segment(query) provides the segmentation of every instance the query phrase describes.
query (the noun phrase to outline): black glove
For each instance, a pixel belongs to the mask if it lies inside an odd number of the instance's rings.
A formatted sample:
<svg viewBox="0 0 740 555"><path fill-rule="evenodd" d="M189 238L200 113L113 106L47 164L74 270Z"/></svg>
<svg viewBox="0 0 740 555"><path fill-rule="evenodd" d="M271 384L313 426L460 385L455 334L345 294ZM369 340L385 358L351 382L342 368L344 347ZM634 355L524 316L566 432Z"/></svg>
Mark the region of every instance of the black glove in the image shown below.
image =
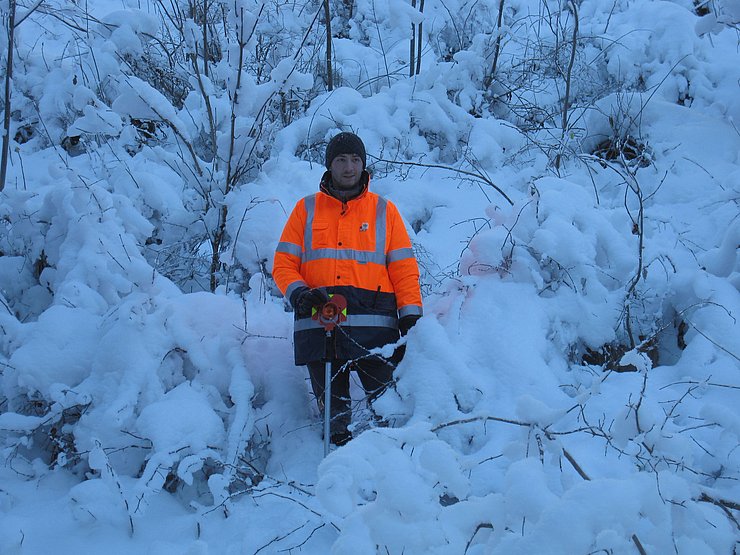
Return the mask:
<svg viewBox="0 0 740 555"><path fill-rule="evenodd" d="M408 332L416 323L420 317L419 315L407 315L400 318L398 324L399 329L401 336L405 336Z"/></svg>
<svg viewBox="0 0 740 555"><path fill-rule="evenodd" d="M414 326L420 317L419 315L407 315L400 318L398 322L399 331L402 337L406 335L410 329ZM406 344L397 346L390 358L389 361L395 368L401 362L404 357L406 350Z"/></svg>
<svg viewBox="0 0 740 555"><path fill-rule="evenodd" d="M324 288L304 288L295 296L295 308L299 317L307 317L311 316L313 307L317 307L322 305L329 301L328 294Z"/></svg>

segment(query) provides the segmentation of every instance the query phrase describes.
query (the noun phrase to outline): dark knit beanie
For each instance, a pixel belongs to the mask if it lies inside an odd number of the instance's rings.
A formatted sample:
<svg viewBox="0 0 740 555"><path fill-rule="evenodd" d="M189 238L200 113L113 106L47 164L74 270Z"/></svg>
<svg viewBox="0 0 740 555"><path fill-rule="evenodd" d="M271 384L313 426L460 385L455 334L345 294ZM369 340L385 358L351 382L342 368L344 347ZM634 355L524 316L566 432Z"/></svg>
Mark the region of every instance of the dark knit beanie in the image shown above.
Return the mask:
<svg viewBox="0 0 740 555"><path fill-rule="evenodd" d="M364 145L361 139L356 135L350 132L341 132L333 137L327 146L325 160L326 169L330 169L332 161L338 156L342 154L353 154L357 155L362 159L363 169L366 167L366 153Z"/></svg>

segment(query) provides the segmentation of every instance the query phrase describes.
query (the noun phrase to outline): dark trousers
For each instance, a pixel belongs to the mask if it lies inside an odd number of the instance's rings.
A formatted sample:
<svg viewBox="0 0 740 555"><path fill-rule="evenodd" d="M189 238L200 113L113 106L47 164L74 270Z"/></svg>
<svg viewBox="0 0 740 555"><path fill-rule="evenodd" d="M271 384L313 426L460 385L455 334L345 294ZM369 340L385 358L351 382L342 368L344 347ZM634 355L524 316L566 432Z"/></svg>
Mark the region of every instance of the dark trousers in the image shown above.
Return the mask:
<svg viewBox="0 0 740 555"><path fill-rule="evenodd" d="M381 358L377 357L369 357L352 361L336 360L332 361L331 370L331 403L330 412L331 420L330 429L332 434L342 431L346 431L351 422L350 370L356 371L367 397L368 404L372 409L371 404L389 385L393 376L393 366ZM311 381L312 388L318 404L320 413L323 414L326 362L311 362L307 364Z"/></svg>

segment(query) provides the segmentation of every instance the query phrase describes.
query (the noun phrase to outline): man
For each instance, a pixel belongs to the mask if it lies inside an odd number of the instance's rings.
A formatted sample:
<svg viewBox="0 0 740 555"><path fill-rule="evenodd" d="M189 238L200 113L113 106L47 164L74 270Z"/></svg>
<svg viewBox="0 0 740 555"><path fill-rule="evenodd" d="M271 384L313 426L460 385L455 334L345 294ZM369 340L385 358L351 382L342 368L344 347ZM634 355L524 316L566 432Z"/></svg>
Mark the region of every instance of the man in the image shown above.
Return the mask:
<svg viewBox="0 0 740 555"><path fill-rule="evenodd" d="M366 152L362 140L353 133L343 132L332 138L326 149L325 163L327 170L320 181L320 192L299 200L287 221L275 254L273 272L276 283L295 310L294 335L295 364L307 365L313 390L322 413L323 406L326 357L332 359L330 442L341 446L352 438L348 427L351 422L349 369L355 369L370 403L382 393L391 381L394 366L403 354L399 348L391 361L368 353L371 349L394 343L411 328L422 314L418 267L405 226L395 205L369 190L369 175L366 169ZM340 294L347 299L347 319L335 330L329 342L322 324L312 318L312 310L326 303L332 294Z"/></svg>

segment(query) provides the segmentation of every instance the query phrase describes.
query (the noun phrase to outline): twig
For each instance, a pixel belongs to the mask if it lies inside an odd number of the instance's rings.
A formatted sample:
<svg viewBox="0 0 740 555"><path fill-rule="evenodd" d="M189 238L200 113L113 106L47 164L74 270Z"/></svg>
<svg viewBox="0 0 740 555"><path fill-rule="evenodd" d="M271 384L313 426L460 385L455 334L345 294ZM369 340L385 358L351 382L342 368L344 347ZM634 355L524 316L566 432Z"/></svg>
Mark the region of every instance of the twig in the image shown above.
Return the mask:
<svg viewBox="0 0 740 555"><path fill-rule="evenodd" d="M373 17L378 37L378 40L383 58L385 69L385 73L387 77L388 82L388 86L391 87L391 83L390 76L391 73L388 64L387 54L380 30L379 23L380 19L378 17L376 13L375 2L372 3Z"/></svg>
<svg viewBox="0 0 740 555"><path fill-rule="evenodd" d="M631 538L633 542L636 546L640 555L647 555L647 553L645 550L636 534L632 534Z"/></svg>
<svg viewBox="0 0 740 555"><path fill-rule="evenodd" d="M710 496L706 492L702 492L702 494L699 499L699 501L706 502L710 502L729 509L740 511L740 503L732 501L721 499L716 499Z"/></svg>
<svg viewBox="0 0 740 555"><path fill-rule="evenodd" d="M513 206L515 204L504 191L489 179L479 173L472 172L461 169L439 164L428 164L419 162L415 162L394 160L390 160L374 157L377 162L392 164L414 166L428 168L442 169L458 173L469 176L481 181L495 189L499 194L503 196L508 203Z"/></svg>
<svg viewBox="0 0 740 555"><path fill-rule="evenodd" d="M307 523L304 523L290 531L286 533L281 536L277 536L267 543L255 551L253 555L257 555L261 551L274 543L279 542L306 526Z"/></svg>
<svg viewBox="0 0 740 555"><path fill-rule="evenodd" d="M675 385L697 385L717 387L723 388L734 389L740 389L740 386L736 385L717 383L706 381L701 382L697 381L690 380L681 381L673 382L664 386L660 388L662 390Z"/></svg>
<svg viewBox="0 0 740 555"><path fill-rule="evenodd" d="M639 412L640 409L645 396L646 387L647 385L648 373L644 371L643 376L643 381L639 399L637 403L633 408L635 413L635 423L638 433L642 434L644 431L642 428L640 421Z"/></svg>
<svg viewBox="0 0 740 555"><path fill-rule="evenodd" d="M326 526L326 523L321 523L312 530L304 540L300 543L292 546L288 548L281 549L280 552L291 552L295 549L299 550L303 546L311 539L316 532Z"/></svg>
<svg viewBox="0 0 740 555"><path fill-rule="evenodd" d="M740 362L740 357L731 352L725 348L709 337L692 323L692 326L694 330L711 343L716 347L729 355Z"/></svg>
<svg viewBox="0 0 740 555"><path fill-rule="evenodd" d="M476 528L471 537L468 541L465 548L464 554L466 554L477 534L481 529L487 529L494 530L494 526L490 523L479 523Z"/></svg>
<svg viewBox="0 0 740 555"><path fill-rule="evenodd" d="M590 481L591 479L573 457L567 450L563 448L562 450L563 454L568 461L573 467L580 476L586 481Z"/></svg>
<svg viewBox="0 0 740 555"><path fill-rule="evenodd" d="M8 312L11 316L15 316L9 305L7 303L5 299L0 294L0 305L2 305Z"/></svg>
<svg viewBox="0 0 740 555"><path fill-rule="evenodd" d="M495 421L525 427L532 427L531 423L524 422L510 419L492 416L480 416L478 417L473 417L465 419L461 419L441 424L434 427L431 431L435 433L442 429L453 426L475 422L488 421Z"/></svg>
<svg viewBox="0 0 740 555"><path fill-rule="evenodd" d="M19 16L15 23L16 28L17 27L34 12L41 7L44 0L36 0L34 5L28 8L28 10L26 13Z"/></svg>

